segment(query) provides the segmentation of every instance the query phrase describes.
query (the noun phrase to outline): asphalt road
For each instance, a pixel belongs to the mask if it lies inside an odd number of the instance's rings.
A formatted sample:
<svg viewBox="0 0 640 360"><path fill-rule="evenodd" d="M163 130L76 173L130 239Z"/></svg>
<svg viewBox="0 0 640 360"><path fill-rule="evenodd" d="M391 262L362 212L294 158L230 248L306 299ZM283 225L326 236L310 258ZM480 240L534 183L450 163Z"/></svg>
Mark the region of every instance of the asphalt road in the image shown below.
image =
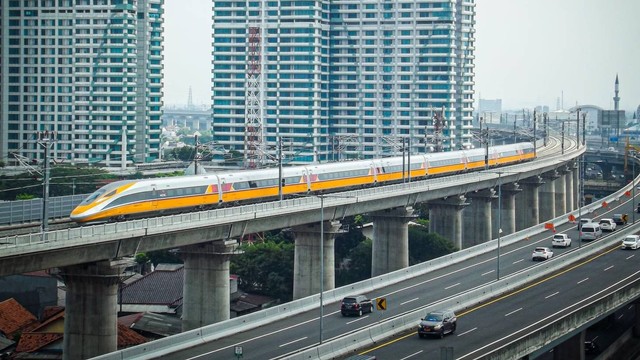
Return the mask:
<svg viewBox="0 0 640 360"><path fill-rule="evenodd" d="M476 310L461 313L458 328L455 335L447 336L444 340L427 339L421 340L413 333L404 338L396 337L396 341L372 351L380 359L424 358L426 354L433 356L442 346L453 347L457 358L474 358L475 350L490 347L492 343L521 328L531 325L533 320L539 320L568 307L572 303L584 298L599 289L639 270L638 260L640 252L617 250L587 262L575 269L531 287L522 295L509 296ZM370 298L386 297L388 306L387 311L378 311L359 317L343 317L339 314L339 303L325 304L324 311L322 339L326 341L415 309L419 309L469 289L494 281L497 273L496 253L484 255L396 284L366 295ZM163 358L178 359L236 359L234 348L242 345L243 353L242 359L272 359L318 343L320 339L319 308L239 334L176 353ZM539 264L531 260L531 252L535 246L551 246L552 230L538 236L500 248L500 275L503 276ZM631 221L632 199L622 196L619 201L609 204L609 212L601 214L595 213L584 215L595 218L619 212L627 212ZM574 240L570 249L554 248L554 257L580 247L575 224L567 224L555 229L559 232L566 232Z"/></svg>

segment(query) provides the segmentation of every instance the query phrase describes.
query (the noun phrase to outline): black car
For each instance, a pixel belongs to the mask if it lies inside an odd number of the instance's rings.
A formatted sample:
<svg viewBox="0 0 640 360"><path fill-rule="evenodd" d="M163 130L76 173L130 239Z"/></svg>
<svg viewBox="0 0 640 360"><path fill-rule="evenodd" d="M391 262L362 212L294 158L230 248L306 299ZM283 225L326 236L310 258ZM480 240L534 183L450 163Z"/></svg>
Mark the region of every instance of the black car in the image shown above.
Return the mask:
<svg viewBox="0 0 640 360"><path fill-rule="evenodd" d="M426 317L422 319L418 327L418 334L420 338L424 338L427 335L435 335L443 338L445 334L454 333L457 325L457 318L455 314L452 310L444 310L440 311L429 312Z"/></svg>
<svg viewBox="0 0 640 360"><path fill-rule="evenodd" d="M626 225L626 224L628 220L628 215L626 214L614 214L612 217L613 221L618 225Z"/></svg>
<svg viewBox="0 0 640 360"><path fill-rule="evenodd" d="M342 316L353 315L362 316L363 313L367 312L371 313L372 311L373 305L372 301L363 295L347 296L341 302L341 312Z"/></svg>

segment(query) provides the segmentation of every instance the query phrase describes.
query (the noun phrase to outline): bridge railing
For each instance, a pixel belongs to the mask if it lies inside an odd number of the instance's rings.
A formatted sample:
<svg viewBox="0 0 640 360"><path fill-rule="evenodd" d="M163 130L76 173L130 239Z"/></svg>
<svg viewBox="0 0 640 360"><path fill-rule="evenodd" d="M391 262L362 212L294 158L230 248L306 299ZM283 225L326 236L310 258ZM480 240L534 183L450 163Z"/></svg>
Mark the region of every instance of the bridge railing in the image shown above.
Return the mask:
<svg viewBox="0 0 640 360"><path fill-rule="evenodd" d="M243 220L251 220L281 214L297 213L302 209L320 209L320 200L315 197L300 197L276 202L260 203L191 213L114 223L79 227L62 230L0 238L0 249L7 249L0 254L10 255L17 251L41 251L44 245L51 247L88 243L105 242L127 238L179 231L188 222L190 228L232 223ZM461 185L470 187L479 182L498 178L499 174L492 172L476 172L407 183L343 192L344 197L327 197L324 201L324 207L348 204L388 197L392 194L397 195L409 194L445 188L454 185ZM502 176L502 181L513 181L539 173L543 168L555 166L574 157L575 153L568 152L563 155L550 156L532 163L510 165ZM21 249L9 250L17 247Z"/></svg>

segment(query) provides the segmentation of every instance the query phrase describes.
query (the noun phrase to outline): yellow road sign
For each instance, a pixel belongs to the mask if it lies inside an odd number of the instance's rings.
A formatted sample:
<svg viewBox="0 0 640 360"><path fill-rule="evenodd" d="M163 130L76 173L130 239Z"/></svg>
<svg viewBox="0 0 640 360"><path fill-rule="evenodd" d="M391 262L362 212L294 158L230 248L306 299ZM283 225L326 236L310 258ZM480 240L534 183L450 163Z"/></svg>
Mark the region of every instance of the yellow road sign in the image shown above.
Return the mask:
<svg viewBox="0 0 640 360"><path fill-rule="evenodd" d="M384 298L377 298L376 301L376 309L379 310L385 310L387 309L387 305L386 298L382 297Z"/></svg>

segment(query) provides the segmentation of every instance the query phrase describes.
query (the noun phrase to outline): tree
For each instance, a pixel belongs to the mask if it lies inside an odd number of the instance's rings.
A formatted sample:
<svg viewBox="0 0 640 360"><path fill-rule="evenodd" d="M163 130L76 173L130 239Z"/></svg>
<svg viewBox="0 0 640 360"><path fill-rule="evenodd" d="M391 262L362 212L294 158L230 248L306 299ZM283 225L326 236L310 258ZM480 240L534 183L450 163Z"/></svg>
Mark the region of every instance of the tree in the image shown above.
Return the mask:
<svg viewBox="0 0 640 360"><path fill-rule="evenodd" d="M348 256L349 260L348 267L339 269L336 272L336 287L342 286L367 279L371 278L372 252L372 240L367 238L363 239L356 247L351 250Z"/></svg>
<svg viewBox="0 0 640 360"><path fill-rule="evenodd" d="M294 244L288 241L284 241L276 237L272 237L261 243L245 244L241 245L242 254L232 257L230 266L231 272L239 276L239 288L244 291L263 295L278 299L283 302L292 301L293 292Z"/></svg>
<svg viewBox="0 0 640 360"><path fill-rule="evenodd" d="M409 226L409 245L410 265L413 265L442 256L449 254L458 250L449 240L435 233L429 233L428 228L421 226Z"/></svg>

